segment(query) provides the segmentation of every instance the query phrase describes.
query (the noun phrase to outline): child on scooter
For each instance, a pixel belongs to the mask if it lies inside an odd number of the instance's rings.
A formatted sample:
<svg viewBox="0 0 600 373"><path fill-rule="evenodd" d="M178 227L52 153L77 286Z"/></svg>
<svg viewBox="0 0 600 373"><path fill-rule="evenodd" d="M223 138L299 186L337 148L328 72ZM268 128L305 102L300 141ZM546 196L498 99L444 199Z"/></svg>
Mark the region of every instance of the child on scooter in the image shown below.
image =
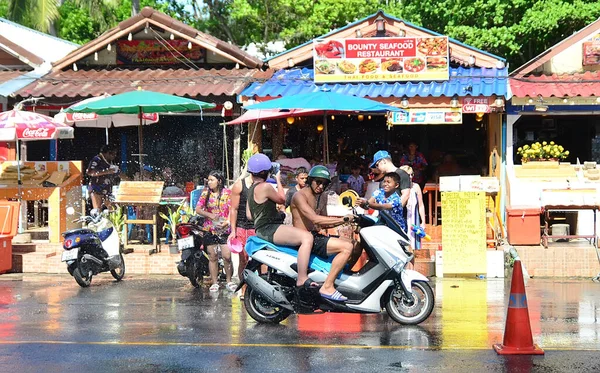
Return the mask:
<svg viewBox="0 0 600 373"><path fill-rule="evenodd" d="M368 201L363 198L357 199L357 204L366 209L385 210L389 210L392 217L403 229L406 233L407 225L403 215L403 209L400 197L396 191L400 184L400 176L395 172L385 173L383 179L382 188L374 191L372 196Z"/></svg>

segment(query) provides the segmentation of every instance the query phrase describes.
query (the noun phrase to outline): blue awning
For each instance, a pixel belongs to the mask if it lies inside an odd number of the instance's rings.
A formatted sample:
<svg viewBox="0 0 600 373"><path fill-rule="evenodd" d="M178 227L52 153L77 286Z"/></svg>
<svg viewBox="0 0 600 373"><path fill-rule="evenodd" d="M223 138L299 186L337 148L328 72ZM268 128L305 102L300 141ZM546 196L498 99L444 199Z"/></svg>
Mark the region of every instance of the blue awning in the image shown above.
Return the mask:
<svg viewBox="0 0 600 373"><path fill-rule="evenodd" d="M442 81L379 83L360 83L356 84L346 83L323 84L317 85L313 82L314 73L313 69L308 68L284 70L277 71L267 82L255 82L242 91L240 95L248 98L267 97L281 97L317 91L324 86L333 92L362 97L374 98L381 97L425 97L482 96L489 97L493 95L507 97L508 83L508 69L484 68L450 68L450 80Z"/></svg>

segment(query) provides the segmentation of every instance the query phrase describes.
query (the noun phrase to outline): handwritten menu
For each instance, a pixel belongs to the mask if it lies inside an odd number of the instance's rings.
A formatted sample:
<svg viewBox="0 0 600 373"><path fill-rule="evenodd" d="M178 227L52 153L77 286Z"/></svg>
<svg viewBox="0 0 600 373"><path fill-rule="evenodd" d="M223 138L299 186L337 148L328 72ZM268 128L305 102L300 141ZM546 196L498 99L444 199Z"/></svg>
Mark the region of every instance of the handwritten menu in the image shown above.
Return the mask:
<svg viewBox="0 0 600 373"><path fill-rule="evenodd" d="M444 264L443 268L444 274L487 274L486 231L486 199L485 192L442 192L441 200L442 206L442 240Z"/></svg>

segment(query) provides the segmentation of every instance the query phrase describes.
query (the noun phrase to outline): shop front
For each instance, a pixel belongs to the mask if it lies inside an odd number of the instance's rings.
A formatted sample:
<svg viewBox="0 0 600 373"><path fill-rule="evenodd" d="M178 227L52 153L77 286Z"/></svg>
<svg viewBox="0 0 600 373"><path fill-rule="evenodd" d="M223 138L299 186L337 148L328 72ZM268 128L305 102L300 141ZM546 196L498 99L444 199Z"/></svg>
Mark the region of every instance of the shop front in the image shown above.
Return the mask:
<svg viewBox="0 0 600 373"><path fill-rule="evenodd" d="M507 181L508 241L516 245L531 275L560 277L573 276L592 277L598 275L597 239L598 233L596 216L600 200L600 169L596 166L600 158L600 128L598 124L600 80L600 21L596 21L543 53L511 73L510 82L511 98L507 106Z"/></svg>
<svg viewBox="0 0 600 373"><path fill-rule="evenodd" d="M447 37L379 12L272 58L268 60L269 66L278 70L269 81L252 83L240 95L240 102L247 107L257 102L323 90L372 99L395 107L399 111L389 113L363 112L328 114L326 124L322 115L309 116L292 113L287 117L265 121L251 121L247 131L249 139L274 158L305 158L310 164L321 163L326 157L322 149L329 149L329 167L340 175L340 191L346 188L343 181L357 167L365 180L370 176L369 164L377 150L388 150L396 166L411 165L415 171L416 181L424 189L427 228L434 238L425 248L435 250L444 245L439 224L444 222L440 177L468 175L499 177L502 152L502 117L507 89L507 71L504 59L466 45ZM482 251L486 248L485 215L484 220ZM427 261L433 267L432 252L427 252Z"/></svg>

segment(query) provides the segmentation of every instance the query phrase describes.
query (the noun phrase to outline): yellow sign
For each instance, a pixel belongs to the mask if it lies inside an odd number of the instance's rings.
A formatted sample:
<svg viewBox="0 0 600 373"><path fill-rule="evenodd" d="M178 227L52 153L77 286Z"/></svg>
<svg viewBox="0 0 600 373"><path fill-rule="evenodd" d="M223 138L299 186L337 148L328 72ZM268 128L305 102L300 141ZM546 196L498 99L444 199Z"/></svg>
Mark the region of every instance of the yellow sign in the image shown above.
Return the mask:
<svg viewBox="0 0 600 373"><path fill-rule="evenodd" d="M487 274L486 224L485 205L486 207L485 192L442 192L442 241L444 264L444 274Z"/></svg>

